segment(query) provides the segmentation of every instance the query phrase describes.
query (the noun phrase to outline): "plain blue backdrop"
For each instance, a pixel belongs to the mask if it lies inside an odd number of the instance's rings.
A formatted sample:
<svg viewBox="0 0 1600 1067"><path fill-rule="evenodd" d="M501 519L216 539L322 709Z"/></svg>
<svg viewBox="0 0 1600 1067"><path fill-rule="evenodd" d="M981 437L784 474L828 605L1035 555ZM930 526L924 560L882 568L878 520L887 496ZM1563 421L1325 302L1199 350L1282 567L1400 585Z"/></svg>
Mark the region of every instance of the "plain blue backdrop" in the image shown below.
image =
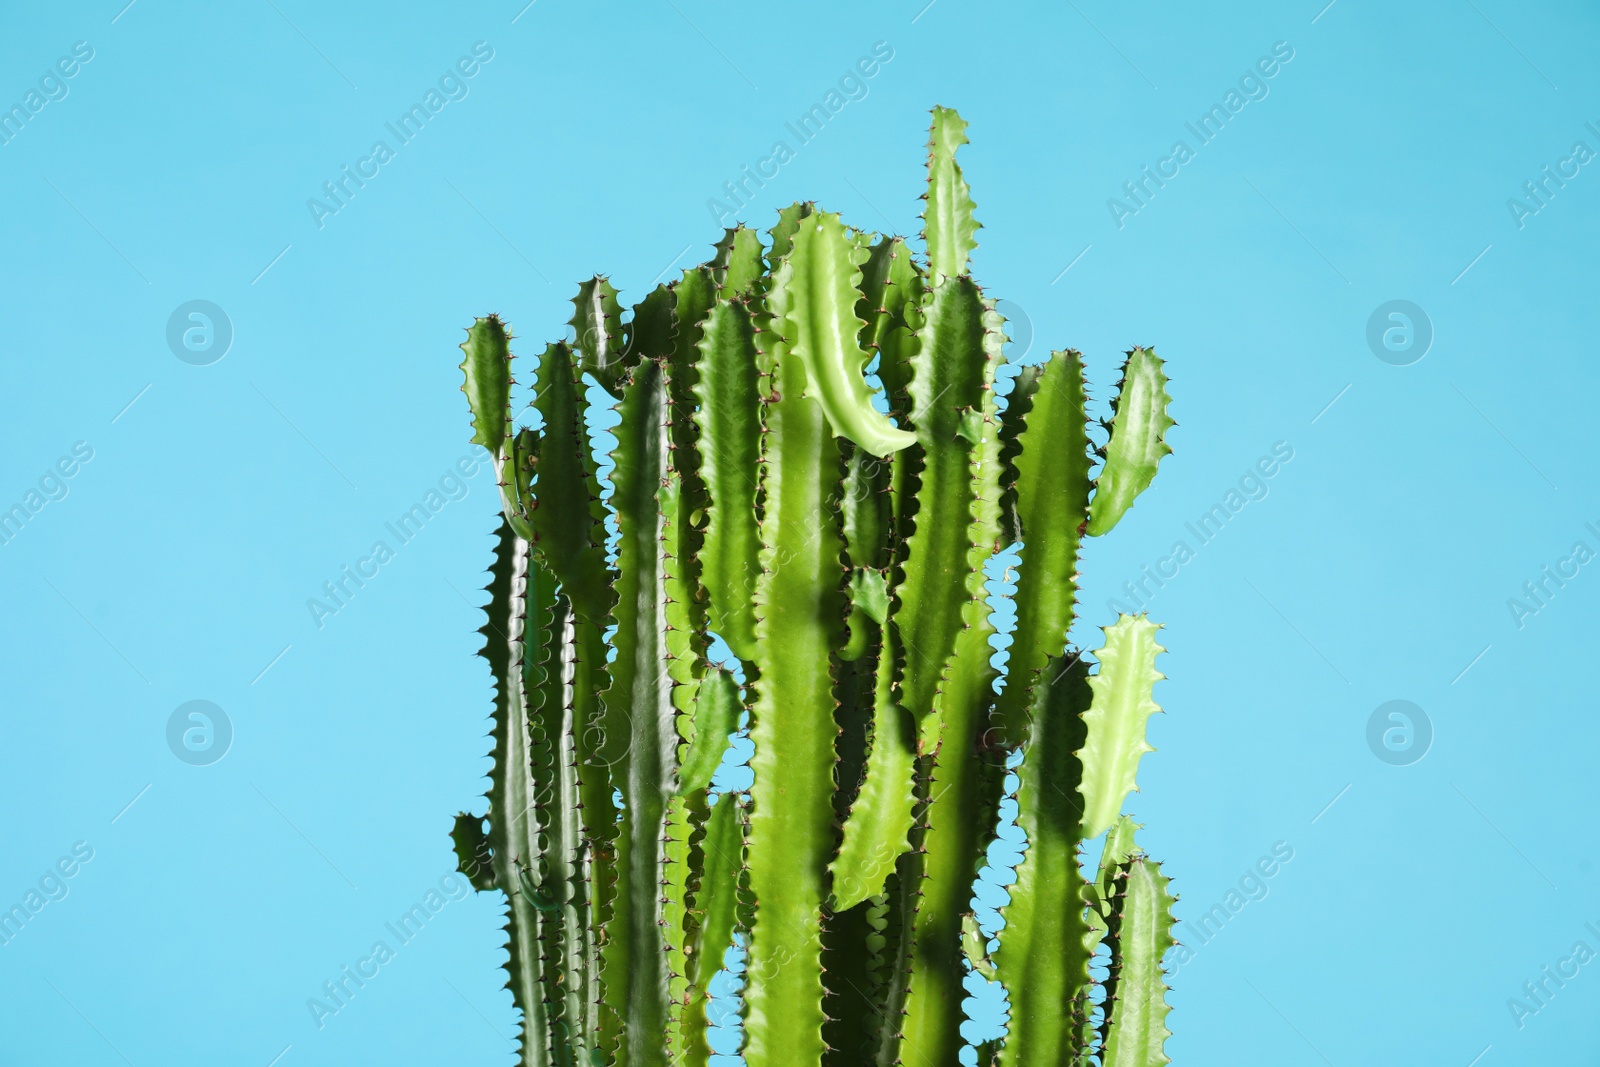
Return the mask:
<svg viewBox="0 0 1600 1067"><path fill-rule="evenodd" d="M1600 1055L1600 963L1568 962L1578 941L1600 952L1594 659L1600 567L1576 562L1575 542L1600 551L1593 338L1600 173L1574 145L1600 152L1600 17L1582 3L1320 1L1179 6L905 1L797 6L499 0L448 5L101 1L11 8L0 44L0 105L20 104L0 150L4 244L0 506L29 512L0 548L4 682L0 907L54 893L0 949L0 1064L508 1064L514 1022L493 898L452 900L320 1030L305 1005L451 870L450 816L481 801L490 688L474 631L498 504L487 474L443 484L444 506L331 618L306 607L469 453L456 347L473 316L498 310L519 330L524 357L563 333L576 280L605 270L630 300L708 251L720 232L711 201L785 140L794 153L737 214L763 227L792 199L815 198L861 227L916 234L929 106L957 106L972 125L963 160L983 224L974 272L1032 326L1013 357L1081 347L1102 409L1126 347L1154 345L1173 374L1174 454L1115 534L1086 549L1083 642L1183 540L1193 553L1146 601L1168 650L1134 811L1178 890L1190 958L1175 977L1169 1054L1183 1065L1590 1062ZM168 749L168 718L191 699L224 708L234 734L224 759L194 767ZM173 310L194 299L220 306L234 334L224 359L202 367L177 358L166 337ZM786 130L881 41L893 54L806 145ZM1188 529L1280 443L1293 452L1204 546ZM1392 299L1422 309L1384 326L1433 333L1424 359L1368 344L1369 318ZM1369 746L1369 719L1391 699L1422 709L1389 743ZM371 174L332 213L307 206L347 166ZM442 106L407 144L386 130L433 88ZM1204 145L1186 126L1220 105L1229 121ZM1275 846L1293 851L1262 884L1242 881ZM1276 46L1293 57L1240 84Z"/></svg>

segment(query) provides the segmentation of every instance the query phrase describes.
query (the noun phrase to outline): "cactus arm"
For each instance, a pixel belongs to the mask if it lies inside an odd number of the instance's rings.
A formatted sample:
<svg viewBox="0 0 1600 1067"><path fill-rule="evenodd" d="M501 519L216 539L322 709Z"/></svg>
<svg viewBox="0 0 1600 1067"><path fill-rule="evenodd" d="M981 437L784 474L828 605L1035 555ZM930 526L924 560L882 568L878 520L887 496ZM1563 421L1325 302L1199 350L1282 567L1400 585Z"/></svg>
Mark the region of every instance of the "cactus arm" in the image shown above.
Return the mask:
<svg viewBox="0 0 1600 1067"><path fill-rule="evenodd" d="M723 966L724 954L731 945L736 924L738 875L742 865L744 824L737 793L722 793L711 807L701 845L704 861L704 871L693 903L699 919L693 935L694 989L702 1005L707 996L710 981Z"/></svg>
<svg viewBox="0 0 1600 1067"><path fill-rule="evenodd" d="M709 675L699 688L691 733L686 743L680 745L679 793L707 789L728 746L730 735L736 731L742 707L738 684L729 672L717 669Z"/></svg>
<svg viewBox="0 0 1600 1067"><path fill-rule="evenodd" d="M850 909L880 893L899 856L910 848L909 835L914 819L915 794L916 732L910 716L894 699L892 680L895 657L892 643L887 643L876 660L871 699L871 739L861 786L843 824L841 848L829 867L833 876L832 907L835 912Z"/></svg>
<svg viewBox="0 0 1600 1067"><path fill-rule="evenodd" d="M1077 755L1083 743L1084 725L1081 717L1092 697L1082 660L1052 660L1038 689L1025 754L1019 772L1017 825L1026 833L1027 845L1009 893L1009 903L1000 911L1005 924L999 933L998 971L1011 999L1010 1021L998 1061L999 1067L1086 1063L1093 1037L1089 1022L1089 967L1092 951L1079 859L1080 798L1076 786L1083 771Z"/></svg>
<svg viewBox="0 0 1600 1067"><path fill-rule="evenodd" d="M1167 413L1170 398L1162 362L1154 352L1142 347L1129 350L1119 388L1113 401L1114 413L1103 465L1089 509L1088 535L1099 536L1109 532L1132 505L1136 496L1151 484L1161 458L1171 452L1164 435L1175 424Z"/></svg>
<svg viewBox="0 0 1600 1067"><path fill-rule="evenodd" d="M653 360L641 363L623 390L612 478L618 530L616 631L607 706L623 706L630 721L626 736L606 739L613 768L623 768L624 811L619 833L617 899L607 934L606 989L613 1003L626 1010L626 1031L619 1062L634 1067L665 1063L668 984L667 960L662 950L662 896L659 886L664 859L665 797L675 788L676 708L671 697L667 570L661 545L665 522L658 493L673 477L669 461L666 390L662 366Z"/></svg>
<svg viewBox="0 0 1600 1067"><path fill-rule="evenodd" d="M1142 616L1121 615L1117 623L1104 629L1105 644L1096 654L1100 670L1089 678L1094 698L1084 717L1087 734L1079 757L1084 768L1080 788L1083 800L1083 839L1088 840L1108 830L1116 821L1127 793L1137 789L1136 774L1140 756L1155 749L1144 738L1148 716L1161 710L1152 697L1154 684L1165 677L1155 668L1155 659L1164 649L1155 641L1159 626Z"/></svg>
<svg viewBox="0 0 1600 1067"><path fill-rule="evenodd" d="M495 463L503 511L517 534L527 540L535 538L528 520L532 509L531 498L524 490L538 444L528 430L514 438L510 399L512 360L510 331L496 315L476 319L462 345L463 392L468 397L473 426L472 442L487 450Z"/></svg>
<svg viewBox="0 0 1600 1067"><path fill-rule="evenodd" d="M915 442L916 436L897 427L873 407L873 392L863 375L869 357L859 343L864 323L856 314L862 263L868 257L861 238L851 233L834 213L810 215L793 237L790 323L794 331L791 353L804 366L806 395L818 401L833 432L877 456L887 456Z"/></svg>
<svg viewBox="0 0 1600 1067"><path fill-rule="evenodd" d="M617 291L605 277L598 275L580 284L578 293L572 300L574 315L570 322L575 337L574 344L580 354L582 371L588 374L610 394L620 396L619 389L629 370L638 362L639 352L626 343Z"/></svg>
<svg viewBox="0 0 1600 1067"><path fill-rule="evenodd" d="M930 283L936 285L945 278L967 274L969 254L976 248L976 232L980 227L973 215L974 207L969 188L955 159L956 150L968 141L965 135L967 125L953 109L936 106L932 111L928 160L928 185L924 218L924 235L928 257Z"/></svg>
<svg viewBox="0 0 1600 1067"><path fill-rule="evenodd" d="M962 624L962 605L970 598L965 588L974 487L970 469L972 417L983 409L986 362L983 357L984 308L976 286L968 279L950 279L929 294L909 388L922 460L913 529L907 540L903 580L898 585L899 606L894 614L905 658L901 702L921 722L929 718L936 690Z"/></svg>
<svg viewBox="0 0 1600 1067"><path fill-rule="evenodd" d="M755 905L747 958L745 1060L752 1067L814 1067L823 1057L823 988L820 973L827 861L833 850L834 685L835 658L844 641L844 573L837 501L843 471L840 452L821 405L806 393L806 368L788 346L815 342L813 319L791 315L794 264L784 259L766 295L766 351L759 362L773 369L764 408L763 462L765 502L761 526L761 571L756 588L756 682L750 735L755 747L747 848L748 878Z"/></svg>
<svg viewBox="0 0 1600 1067"><path fill-rule="evenodd" d="M1009 652L1007 680L996 707L996 740L1013 747L1027 735L1027 719L1036 683L1046 662L1062 653L1073 618L1080 532L1087 513L1089 463L1082 370L1079 354L1071 350L1052 353L1031 396L1032 402L1015 410L1023 419L1015 434L1016 510L1024 544L1015 593L1016 626Z"/></svg>
<svg viewBox="0 0 1600 1067"><path fill-rule="evenodd" d="M911 409L907 389L910 379L910 360L915 347L910 320L923 296L922 280L912 256L903 239L885 236L871 247L868 259L863 265L862 297L857 314L867 323L862 335L862 346L878 354L878 375L884 386L890 412L903 422Z"/></svg>
<svg viewBox="0 0 1600 1067"><path fill-rule="evenodd" d="M1102 936L1105 930L1104 918L1109 915L1117 870L1136 852L1135 833L1142 826L1134 822L1132 817L1123 815L1113 824L1105 841L1095 880L1090 887L1091 923Z"/></svg>
<svg viewBox="0 0 1600 1067"><path fill-rule="evenodd" d="M495 882L507 895L508 985L522 1014L519 1061L524 1067L541 1067L552 1062L548 1010L541 984L540 912L535 902L532 879L542 851L535 807L537 786L533 779L535 739L529 729L529 699L524 668L525 636L529 610L548 611L553 602L554 584L533 557L529 543L513 534L508 521L501 526L495 561L491 568L484 653L495 679L496 697L492 731L494 746L489 793L489 843ZM536 640L533 654L542 658L547 650Z"/></svg>
<svg viewBox="0 0 1600 1067"><path fill-rule="evenodd" d="M925 816L923 901L915 921L915 943L901 1054L906 1062L954 1063L960 1050L965 959L961 944L961 916L970 911L971 890L984 854L984 838L996 826L1003 776L999 761L987 753L981 738L994 697L993 635L984 569L1000 538L999 431L993 385L1002 356L1001 318L967 278L950 283L957 294L970 292L978 331L965 357L975 366L976 401L963 411L958 432L967 443L968 510L958 527L964 549L958 586L963 596L952 654L935 699L935 716L942 734L934 754Z"/></svg>
<svg viewBox="0 0 1600 1067"><path fill-rule="evenodd" d="M539 549L580 616L599 623L610 613L612 598L604 553L604 513L586 419L587 406L578 363L570 345L550 344L541 360L534 404L544 421L537 460L539 506L531 515Z"/></svg>
<svg viewBox="0 0 1600 1067"><path fill-rule="evenodd" d="M768 274L767 286L771 285L778 272L779 266L791 253L795 236L802 221L814 214L815 206L813 202L796 202L779 210L777 222L769 232L770 244L767 254Z"/></svg>
<svg viewBox="0 0 1600 1067"><path fill-rule="evenodd" d="M716 252L711 265L719 297L745 299L753 298L764 275L763 251L759 234L741 224L726 230L724 238L715 245Z"/></svg>
<svg viewBox="0 0 1600 1067"><path fill-rule="evenodd" d="M758 382L754 325L748 308L743 302L718 300L707 317L699 347L701 368L693 390L699 403L694 418L700 433L700 474L709 496L701 560L701 577L709 599L709 625L743 661L751 661L755 653L755 620L751 596L760 570L756 505L760 436Z"/></svg>
<svg viewBox="0 0 1600 1067"><path fill-rule="evenodd" d="M1164 1023L1169 1009L1165 1001L1166 988L1161 961L1173 944L1171 907L1175 899L1169 894L1169 879L1162 874L1158 863L1136 854L1119 871L1108 936L1113 945L1106 999L1105 1038L1100 1060L1104 1067L1157 1067L1170 1062L1163 1045L1170 1032Z"/></svg>
<svg viewBox="0 0 1600 1067"><path fill-rule="evenodd" d="M460 368L465 376L461 390L467 397L472 417L473 431L472 442L486 449L497 459L503 459L509 448L512 421L510 407L511 366L510 332L497 315L477 319L468 330L467 340L459 346L464 355Z"/></svg>
<svg viewBox="0 0 1600 1067"><path fill-rule="evenodd" d="M1017 484L1019 477L1017 460L1021 453L1021 431L1025 426L1037 393L1043 368L1038 365L1023 365L1019 370L1007 399L1007 405L1002 416L1001 435L1002 528L1004 544L1009 545L1022 540L1021 520L1018 513Z"/></svg>

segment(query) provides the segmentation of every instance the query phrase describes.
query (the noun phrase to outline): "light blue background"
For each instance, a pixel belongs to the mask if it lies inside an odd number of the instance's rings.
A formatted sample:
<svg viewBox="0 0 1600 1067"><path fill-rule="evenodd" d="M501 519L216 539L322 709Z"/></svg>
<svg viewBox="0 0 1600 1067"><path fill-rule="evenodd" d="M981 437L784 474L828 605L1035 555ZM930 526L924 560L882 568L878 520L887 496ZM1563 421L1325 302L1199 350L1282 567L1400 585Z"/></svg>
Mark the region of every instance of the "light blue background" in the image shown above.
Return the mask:
<svg viewBox="0 0 1600 1067"><path fill-rule="evenodd" d="M718 231L706 205L880 40L895 56L739 215L764 227L782 203L812 197L864 227L916 233L928 106L955 105L972 124L963 159L984 222L975 273L1032 319L1032 359L1066 344L1084 350L1102 404L1127 346L1154 344L1173 373L1175 454L1114 535L1086 550L1084 641L1113 617L1106 603L1281 440L1295 457L1148 605L1169 650L1135 811L1194 920L1281 840L1295 856L1177 976L1168 1052L1181 1065L1588 1062L1600 1054L1600 964L1590 964L1519 1030L1506 1003L1600 924L1593 666L1600 576L1590 564L1519 630L1506 602L1581 539L1596 549L1594 289L1600 172L1588 165L1519 229L1505 202L1600 124L1597 15L1580 3L1240 3L1177 11L1106 3L736 5L672 2L348 4L99 2L14 8L0 37L0 101L9 105L80 39L95 55L0 154L5 239L0 507L10 507L78 440L95 455L0 553L5 606L0 907L18 900L78 840L95 855L0 954L0 1064L508 1063L514 1022L491 897L450 903L320 1032L305 1003L452 868L449 819L481 794L489 688L473 630L497 503L482 473L320 630L305 606L468 451L455 348L472 316L498 310L517 328L524 357L561 332L576 279L601 269L635 300L665 271L706 255ZM320 230L305 204L480 40L494 58ZM1281 40L1294 59L1121 230L1106 205ZM192 768L166 748L167 716L191 698L224 706L237 733L221 763ZM172 309L197 297L225 307L236 339L214 366L181 363L163 339ZM1367 717L1390 698L1417 702L1437 734L1420 763L1390 767L1367 749ZM1366 346L1368 315L1397 297L1424 307L1436 337L1421 363L1391 367Z"/></svg>

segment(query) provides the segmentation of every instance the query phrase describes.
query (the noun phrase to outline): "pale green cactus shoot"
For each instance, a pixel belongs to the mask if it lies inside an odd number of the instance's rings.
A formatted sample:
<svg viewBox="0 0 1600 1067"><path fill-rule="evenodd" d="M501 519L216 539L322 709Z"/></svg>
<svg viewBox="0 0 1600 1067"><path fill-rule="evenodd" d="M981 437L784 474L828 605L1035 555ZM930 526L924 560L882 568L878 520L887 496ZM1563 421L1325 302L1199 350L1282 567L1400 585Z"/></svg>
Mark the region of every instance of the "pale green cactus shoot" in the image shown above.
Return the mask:
<svg viewBox="0 0 1600 1067"><path fill-rule="evenodd" d="M455 847L476 888L506 894L509 986L522 1015L520 1062L531 1067L702 1067L709 1061L709 988L735 940L745 947L742 1056L751 1067L955 1067L962 1049L962 983L971 968L1005 984L1011 1007L1007 1036L978 1052L986 1065L1148 1067L1167 1062L1162 953L1173 944L1168 879L1136 846L1122 804L1134 786L1157 680L1157 627L1141 616L1107 626L1096 673L1066 643L1075 616L1080 538L1108 534L1154 477L1171 423L1162 361L1145 347L1129 351L1101 448L1091 438L1081 357L1067 349L1022 370L1001 407L1004 321L968 268L980 224L955 151L968 140L955 111L933 110L922 254L900 238L861 232L807 202L784 208L766 240L742 226L726 232L714 256L626 311L604 277L580 285L568 340L545 348L533 387L537 429L513 425L510 332L496 316L476 320L461 348L474 440L495 457L504 507L482 632L496 690L487 816L458 816ZM973 883L996 829L1008 761L1020 750L1017 822L1028 838L994 953L972 914ZM985 564L1009 546L1021 545L1010 655L998 668ZM748 794L713 792L714 774L744 715L754 747ZM605 497L588 406L604 395L620 416ZM1079 863L1084 841L1107 837L1092 879ZM1090 962L1109 951L1101 998Z"/></svg>

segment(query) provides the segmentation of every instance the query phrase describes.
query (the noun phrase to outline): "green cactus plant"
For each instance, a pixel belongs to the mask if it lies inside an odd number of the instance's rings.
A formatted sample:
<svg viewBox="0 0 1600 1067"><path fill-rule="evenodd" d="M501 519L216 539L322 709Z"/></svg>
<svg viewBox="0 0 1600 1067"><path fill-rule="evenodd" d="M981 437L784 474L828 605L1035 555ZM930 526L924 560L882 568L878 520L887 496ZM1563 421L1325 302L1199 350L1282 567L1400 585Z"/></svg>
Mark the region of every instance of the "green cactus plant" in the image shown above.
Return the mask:
<svg viewBox="0 0 1600 1067"><path fill-rule="evenodd" d="M1096 673L1066 643L1074 619L1080 538L1107 534L1154 477L1171 423L1162 362L1145 347L1129 351L1110 420L1091 435L1080 354L1066 349L1021 370L1002 403L1004 320L968 271L979 225L956 155L967 126L952 109L933 110L922 255L900 238L859 232L807 202L783 209L766 242L743 226L725 232L711 261L652 291L627 315L606 278L585 281L574 301L573 338L544 349L533 394L537 428L513 424L510 332L496 316L476 320L461 348L474 440L494 456L504 503L482 633L496 692L487 816L458 815L454 836L462 869L478 889L506 895L509 985L522 1015L523 1065L706 1065L710 987L731 945L744 946L743 1057L753 1067L955 1066L962 1048L962 983L971 968L1004 984L1011 1002L1007 1035L979 1055L1005 1067L1081 1064L1139 1067L1167 1062L1162 954L1173 942L1167 877L1139 850L1122 805L1134 785L1156 681L1157 627L1140 615L1107 626ZM1008 763L1018 769L1017 822L1028 838L993 955L972 914L972 888L997 823ZM985 565L1007 548L1019 547L1014 631L1002 669ZM747 794L713 791L714 773L745 714L754 751ZM588 407L598 395L619 414L606 496ZM1083 843L1107 835L1095 876L1081 868Z"/></svg>

